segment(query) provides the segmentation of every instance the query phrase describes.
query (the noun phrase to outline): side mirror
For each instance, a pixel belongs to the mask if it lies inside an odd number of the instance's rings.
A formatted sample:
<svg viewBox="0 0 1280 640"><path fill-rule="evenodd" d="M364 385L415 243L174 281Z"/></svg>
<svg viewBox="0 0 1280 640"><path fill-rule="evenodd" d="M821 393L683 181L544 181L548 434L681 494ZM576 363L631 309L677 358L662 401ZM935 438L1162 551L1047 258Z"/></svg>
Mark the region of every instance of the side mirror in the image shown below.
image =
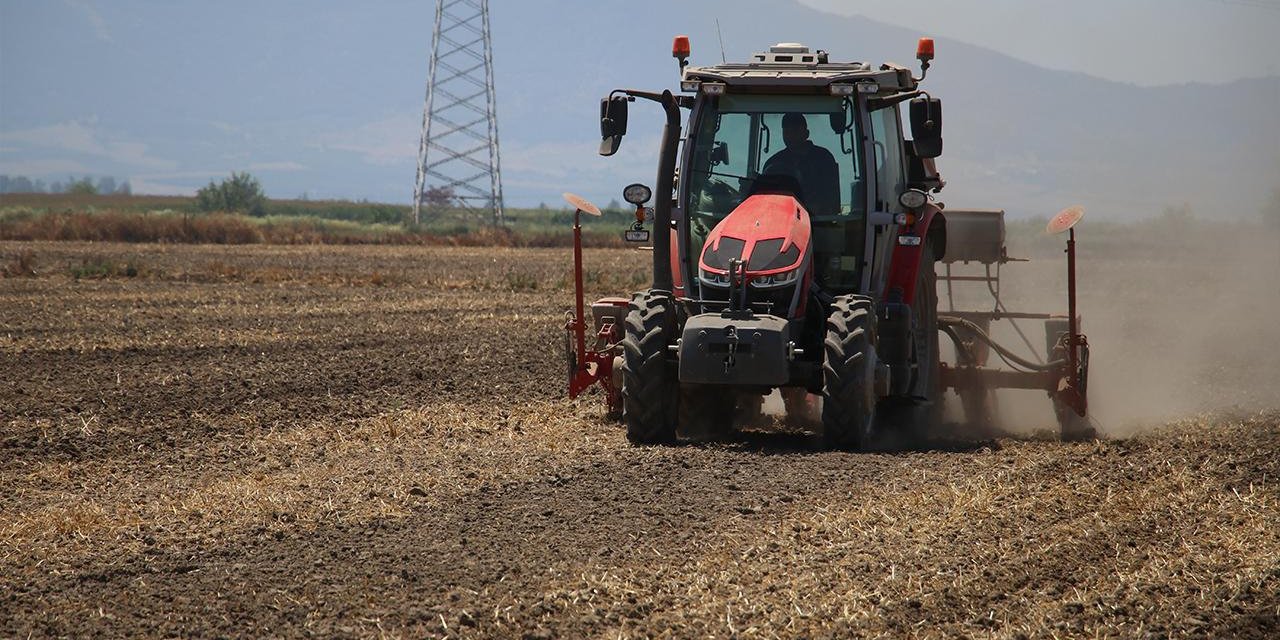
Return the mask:
<svg viewBox="0 0 1280 640"><path fill-rule="evenodd" d="M940 99L928 97L918 97L910 101L909 106L911 127L916 154L920 158L935 158L941 155L943 146L942 133L942 108Z"/></svg>
<svg viewBox="0 0 1280 640"><path fill-rule="evenodd" d="M726 142L716 142L712 150L710 156L711 165L725 165L729 164L729 150Z"/></svg>
<svg viewBox="0 0 1280 640"><path fill-rule="evenodd" d="M625 95L606 98L601 100L601 111L600 129L602 139L598 153L603 156L612 156L620 146L621 138L625 135L627 127L628 99Z"/></svg>

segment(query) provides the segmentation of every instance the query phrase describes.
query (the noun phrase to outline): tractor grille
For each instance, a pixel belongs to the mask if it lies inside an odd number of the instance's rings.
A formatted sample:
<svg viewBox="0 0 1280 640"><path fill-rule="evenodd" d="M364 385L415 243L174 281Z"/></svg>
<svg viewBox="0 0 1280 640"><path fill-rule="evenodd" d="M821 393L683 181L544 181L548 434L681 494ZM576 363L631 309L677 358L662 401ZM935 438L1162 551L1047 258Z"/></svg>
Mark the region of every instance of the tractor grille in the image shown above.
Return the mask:
<svg viewBox="0 0 1280 640"><path fill-rule="evenodd" d="M749 308L756 313L765 313L782 317L788 317L796 285L791 285L772 289L761 289L753 287L748 287L747 294L747 303ZM729 308L728 290L724 288L705 287L701 289L702 301L702 312L719 312Z"/></svg>

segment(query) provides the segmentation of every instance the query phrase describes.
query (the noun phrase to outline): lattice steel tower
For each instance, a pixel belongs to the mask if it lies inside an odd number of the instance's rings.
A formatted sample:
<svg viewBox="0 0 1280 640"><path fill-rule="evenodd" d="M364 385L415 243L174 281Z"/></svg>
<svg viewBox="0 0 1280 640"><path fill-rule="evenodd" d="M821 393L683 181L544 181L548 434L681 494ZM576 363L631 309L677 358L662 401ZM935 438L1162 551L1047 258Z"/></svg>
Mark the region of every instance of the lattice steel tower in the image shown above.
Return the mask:
<svg viewBox="0 0 1280 640"><path fill-rule="evenodd" d="M488 4L488 0L437 0L413 204L414 223L419 223L423 204L444 204L476 213L488 213L496 226L504 223L503 205ZM427 202L429 189L433 197Z"/></svg>

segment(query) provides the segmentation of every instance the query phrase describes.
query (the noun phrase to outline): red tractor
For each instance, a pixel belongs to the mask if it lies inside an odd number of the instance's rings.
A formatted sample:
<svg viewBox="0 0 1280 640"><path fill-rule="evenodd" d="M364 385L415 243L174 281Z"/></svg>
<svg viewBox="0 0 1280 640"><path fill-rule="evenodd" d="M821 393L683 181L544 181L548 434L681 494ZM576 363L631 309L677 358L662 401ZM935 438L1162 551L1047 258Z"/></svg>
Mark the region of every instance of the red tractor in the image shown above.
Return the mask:
<svg viewBox="0 0 1280 640"><path fill-rule="evenodd" d="M953 250L989 265L1005 262L1003 216L969 212L952 217L934 197L945 185L934 164L942 149L942 102L919 88L933 57L933 41L920 39L921 78L899 65L831 61L827 52L792 43L779 44L745 62L703 67L688 66L688 38L677 37L672 51L681 68L681 94L621 89L601 101L601 155L615 154L626 131L628 104L638 99L656 102L666 113L652 212L653 283L628 302L607 298L594 304L590 323L583 314L580 241L574 250L579 278L577 309L567 324L571 397L599 382L633 443L672 443L680 436L721 436L759 408L762 396L779 389L791 415L820 404L820 433L829 447L857 449L880 431L927 428L939 423L942 392L951 387L959 393L971 420L983 420L993 387L1043 388L1053 398L1065 439L1093 437L1086 418L1087 341L1078 331L1074 294L1074 230L1068 248L1070 283L1068 316L1009 313L998 300L991 311L939 314L936 266ZM986 332L992 319L1046 319L1047 362L1031 362L998 345ZM643 222L650 189L637 183L623 192L639 213L627 240L649 241ZM952 367L940 362L940 334L953 340L958 361ZM1071 229L1082 213L1071 209L1053 220L1060 230ZM991 351L1021 370L986 368ZM597 213L588 202L571 199L580 212ZM912 138L903 138L903 110Z"/></svg>

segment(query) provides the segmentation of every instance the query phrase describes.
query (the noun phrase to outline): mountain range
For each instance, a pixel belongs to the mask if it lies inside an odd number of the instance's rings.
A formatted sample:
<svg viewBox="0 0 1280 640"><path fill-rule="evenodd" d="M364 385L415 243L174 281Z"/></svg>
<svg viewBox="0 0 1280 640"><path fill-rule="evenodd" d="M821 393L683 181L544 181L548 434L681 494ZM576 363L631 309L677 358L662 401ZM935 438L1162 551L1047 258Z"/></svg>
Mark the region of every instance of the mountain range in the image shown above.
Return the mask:
<svg viewBox="0 0 1280 640"><path fill-rule="evenodd" d="M675 88L679 75L670 54L671 35L688 34L693 42L693 64L715 64L721 56L718 21L726 58L740 60L779 41L803 42L840 60L895 61L912 67L916 37L935 36L938 53L924 87L944 101L946 152L938 164L949 183L943 195L950 206L1003 207L1015 215L1048 215L1068 204L1083 204L1094 214L1123 220L1158 215L1169 206L1185 206L1204 217L1254 216L1280 180L1280 77L1233 80L1188 77L1185 84L1146 87L1033 65L989 49L863 18L831 15L793 2L749 0L554 2L492 2L491 17L505 196L510 206L559 205L559 192L570 190L607 203L630 181L653 182L661 120L657 108L636 105L624 148L612 159L596 155L598 100L614 87ZM330 197L408 202L413 185L433 4L401 2L316 5L302 2L188 5L125 2L109 6L76 31L80 3L41 5L38 19L0 21L0 172L55 179L87 173L129 178L136 192L187 192L234 169L255 172L273 197ZM142 17L122 20L112 13L129 10Z"/></svg>

